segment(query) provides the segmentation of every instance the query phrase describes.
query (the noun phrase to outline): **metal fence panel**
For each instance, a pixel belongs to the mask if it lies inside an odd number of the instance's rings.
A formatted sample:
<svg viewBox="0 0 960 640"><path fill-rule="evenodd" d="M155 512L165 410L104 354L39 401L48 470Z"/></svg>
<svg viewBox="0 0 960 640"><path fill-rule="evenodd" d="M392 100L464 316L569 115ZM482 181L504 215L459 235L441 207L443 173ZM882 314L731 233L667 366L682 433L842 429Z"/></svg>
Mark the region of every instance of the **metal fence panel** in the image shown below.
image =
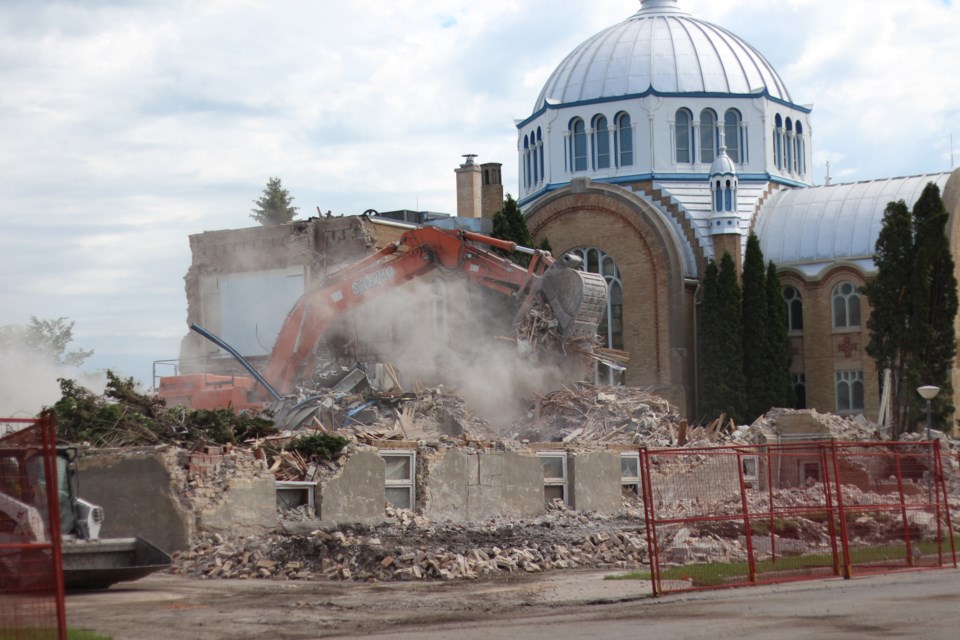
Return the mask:
<svg viewBox="0 0 960 640"><path fill-rule="evenodd" d="M650 450L641 448L641 474L654 594L825 577L901 569L935 568L957 563L938 443L839 443L822 441L762 445Z"/></svg>
<svg viewBox="0 0 960 640"><path fill-rule="evenodd" d="M52 414L46 411L38 420L0 419L1 431L7 433L0 441L0 639L59 640L66 639L66 625L63 583L55 431Z"/></svg>

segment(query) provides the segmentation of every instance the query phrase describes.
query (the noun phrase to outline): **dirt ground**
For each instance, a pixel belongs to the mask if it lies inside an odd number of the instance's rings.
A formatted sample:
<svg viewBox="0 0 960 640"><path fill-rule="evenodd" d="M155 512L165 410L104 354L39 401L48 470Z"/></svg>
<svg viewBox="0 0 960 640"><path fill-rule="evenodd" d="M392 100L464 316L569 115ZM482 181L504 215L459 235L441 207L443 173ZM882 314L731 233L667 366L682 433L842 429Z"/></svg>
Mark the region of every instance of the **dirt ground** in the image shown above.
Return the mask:
<svg viewBox="0 0 960 640"><path fill-rule="evenodd" d="M648 582L603 580L611 571L559 572L485 581L358 583L243 580L203 580L159 574L128 585L118 585L107 591L69 594L66 601L70 627L96 630L117 640L152 640L171 637L178 640L343 638L348 637L475 640L503 637L517 640L630 637L695 638L895 638L956 639L960 633L960 570L951 569L891 574L850 580L835 579L667 596L653 600Z"/></svg>

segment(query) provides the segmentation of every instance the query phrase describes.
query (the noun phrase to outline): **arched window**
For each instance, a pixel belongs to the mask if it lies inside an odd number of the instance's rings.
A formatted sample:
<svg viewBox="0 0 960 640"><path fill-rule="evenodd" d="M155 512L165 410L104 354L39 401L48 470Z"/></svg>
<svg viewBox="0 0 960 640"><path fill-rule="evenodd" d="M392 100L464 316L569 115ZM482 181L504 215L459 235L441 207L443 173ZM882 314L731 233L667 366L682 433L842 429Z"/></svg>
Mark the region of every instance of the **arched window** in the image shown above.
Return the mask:
<svg viewBox="0 0 960 640"><path fill-rule="evenodd" d="M836 409L839 412L846 412L864 410L864 395L863 372L859 370L854 371L835 371Z"/></svg>
<svg viewBox="0 0 960 640"><path fill-rule="evenodd" d="M572 171L587 171L587 144L585 128L583 120L579 118L575 118L570 122L571 138L571 147Z"/></svg>
<svg viewBox="0 0 960 640"><path fill-rule="evenodd" d="M532 169L531 170L531 185L535 186L539 181L538 157L535 138L532 132L530 137L531 141L531 147L530 152Z"/></svg>
<svg viewBox="0 0 960 640"><path fill-rule="evenodd" d="M855 328L860 326L860 297L858 289L854 284L848 281L844 281L835 286L832 293L833 325L834 329L847 328Z"/></svg>
<svg viewBox="0 0 960 640"><path fill-rule="evenodd" d="M730 212L728 211L733 211L733 196L734 190L730 180L727 180L725 185L724 196L724 210Z"/></svg>
<svg viewBox="0 0 960 640"><path fill-rule="evenodd" d="M739 111L730 108L726 113L724 118L725 140L727 154L733 162L738 164L742 162L741 151L741 117Z"/></svg>
<svg viewBox="0 0 960 640"><path fill-rule="evenodd" d="M795 123L796 127L795 152L796 156L795 164L797 172L802 175L805 175L805 155L803 135L803 130L801 122L798 121Z"/></svg>
<svg viewBox="0 0 960 640"><path fill-rule="evenodd" d="M536 134L536 146L539 157L540 174L538 182L542 183L545 177L544 156L544 152L542 139L541 128L538 126Z"/></svg>
<svg viewBox="0 0 960 640"><path fill-rule="evenodd" d="M610 169L610 138L606 119L603 115L598 115L593 119L595 164L597 169Z"/></svg>
<svg viewBox="0 0 960 640"><path fill-rule="evenodd" d="M617 129L616 137L618 162L620 167L633 165L633 142L631 120L629 114L622 112L616 116L615 122Z"/></svg>
<svg viewBox="0 0 960 640"><path fill-rule="evenodd" d="M693 136L692 131L692 117L689 111L685 109L681 109L676 112L675 131L676 163L693 163L693 153L691 144Z"/></svg>
<svg viewBox="0 0 960 640"><path fill-rule="evenodd" d="M711 109L706 109L701 112L700 119L700 158L702 163L712 163L716 157L716 153L718 133L716 125L717 123L717 116Z"/></svg>
<svg viewBox="0 0 960 640"><path fill-rule="evenodd" d="M446 285L442 277L437 277L432 280L430 289L432 320L432 327L435 335L440 336L448 336L447 292Z"/></svg>
<svg viewBox="0 0 960 640"><path fill-rule="evenodd" d="M782 169L783 130L783 122L781 117L778 113L775 118L774 145L774 152L775 162L777 169Z"/></svg>
<svg viewBox="0 0 960 640"><path fill-rule="evenodd" d="M792 121L789 117L786 120L785 146L786 150L785 156L786 158L786 168L787 172L794 172L794 141Z"/></svg>
<svg viewBox="0 0 960 640"><path fill-rule="evenodd" d="M792 286L788 286L783 288L783 297L787 306L787 328L789 332L798 332L803 330L803 315L802 298L799 290Z"/></svg>
<svg viewBox="0 0 960 640"><path fill-rule="evenodd" d="M722 184L721 180L717 180L715 184L715 188L713 190L714 201L715 211L720 213L723 209Z"/></svg>
<svg viewBox="0 0 960 640"><path fill-rule="evenodd" d="M806 397L805 374L801 372L799 373L793 373L792 376L793 387L795 394L795 409L806 409Z"/></svg>
<svg viewBox="0 0 960 640"><path fill-rule="evenodd" d="M583 259L583 267L585 271L602 274L608 286L607 305L597 331L607 348L623 349L623 296L621 276L613 258L601 249L590 247L580 247L571 252ZM598 364L595 370L595 378L598 383L611 384L622 384L622 371L603 364Z"/></svg>
<svg viewBox="0 0 960 640"><path fill-rule="evenodd" d="M524 151L523 149L524 174L523 172L524 180L524 186L529 189L531 185L531 175L529 139L528 136L524 136L523 145Z"/></svg>

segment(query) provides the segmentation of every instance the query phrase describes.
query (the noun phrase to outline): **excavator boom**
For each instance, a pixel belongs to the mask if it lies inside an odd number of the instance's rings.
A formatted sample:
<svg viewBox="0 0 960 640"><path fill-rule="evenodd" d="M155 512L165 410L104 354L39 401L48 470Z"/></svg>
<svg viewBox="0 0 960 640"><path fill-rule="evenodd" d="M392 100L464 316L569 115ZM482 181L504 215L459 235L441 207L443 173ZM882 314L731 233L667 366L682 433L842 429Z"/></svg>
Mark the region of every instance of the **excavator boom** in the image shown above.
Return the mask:
<svg viewBox="0 0 960 640"><path fill-rule="evenodd" d="M579 259L569 254L556 262L547 252L519 247L514 243L470 232L423 227L405 232L398 241L365 258L330 275L317 287L306 293L291 309L283 323L262 376L281 394L290 393L305 364L309 363L317 343L334 322L373 298L393 290L403 283L438 268L458 271L475 283L513 297L523 303L514 323L519 322L541 292L553 310L565 339L588 337L595 334L606 305L606 285L602 276L578 271ZM251 407L237 398L237 386L253 390L252 404L268 400L262 386L239 379L225 386L222 379L203 384L188 394L192 408L221 408L226 400L237 408ZM197 376L174 376L161 379L160 396L183 400L184 377L195 381ZM511 251L522 250L532 255L529 266L524 268L490 251L490 247Z"/></svg>

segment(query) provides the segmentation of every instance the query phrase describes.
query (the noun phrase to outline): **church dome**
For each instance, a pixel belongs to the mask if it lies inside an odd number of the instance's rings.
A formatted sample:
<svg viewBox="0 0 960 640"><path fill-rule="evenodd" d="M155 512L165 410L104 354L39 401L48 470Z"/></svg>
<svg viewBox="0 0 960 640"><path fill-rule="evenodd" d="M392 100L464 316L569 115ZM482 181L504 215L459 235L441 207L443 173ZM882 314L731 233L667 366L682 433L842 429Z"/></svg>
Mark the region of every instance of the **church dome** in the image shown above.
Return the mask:
<svg viewBox="0 0 960 640"><path fill-rule="evenodd" d="M534 111L539 111L548 102L562 104L645 93L649 90L661 94L714 93L743 95L767 92L768 96L788 102L792 101L786 86L773 68L756 49L725 29L692 17L679 9L677 0L642 0L640 10L625 21L602 31L580 45L562 61L549 78L538 98Z"/></svg>

